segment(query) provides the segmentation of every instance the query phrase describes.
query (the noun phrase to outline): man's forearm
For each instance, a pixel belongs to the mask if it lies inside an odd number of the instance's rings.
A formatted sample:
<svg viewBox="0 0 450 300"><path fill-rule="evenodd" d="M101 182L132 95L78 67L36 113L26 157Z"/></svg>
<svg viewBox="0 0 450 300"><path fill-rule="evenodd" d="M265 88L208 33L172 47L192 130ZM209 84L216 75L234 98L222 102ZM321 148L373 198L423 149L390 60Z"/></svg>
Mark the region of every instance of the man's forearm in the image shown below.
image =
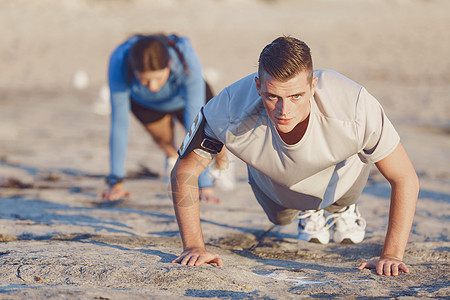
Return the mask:
<svg viewBox="0 0 450 300"><path fill-rule="evenodd" d="M418 185L414 179L413 179L401 184L396 184L392 186L391 201L389 216L389 222L385 242L382 253L382 257L394 258L399 260L403 260L403 256L405 251L412 225L417 201L418 191Z"/></svg>
<svg viewBox="0 0 450 300"><path fill-rule="evenodd" d="M179 175L172 179L172 194L175 213L180 233L183 243L184 249L193 248L205 248L201 229L199 209L199 197L198 178L189 174Z"/></svg>

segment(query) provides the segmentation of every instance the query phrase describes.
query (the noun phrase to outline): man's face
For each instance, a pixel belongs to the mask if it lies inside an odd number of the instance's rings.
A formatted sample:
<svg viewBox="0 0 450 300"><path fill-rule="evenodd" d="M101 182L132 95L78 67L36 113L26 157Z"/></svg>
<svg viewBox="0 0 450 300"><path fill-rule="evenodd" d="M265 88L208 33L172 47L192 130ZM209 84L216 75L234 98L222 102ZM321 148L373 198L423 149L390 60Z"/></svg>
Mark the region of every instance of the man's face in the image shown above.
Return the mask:
<svg viewBox="0 0 450 300"><path fill-rule="evenodd" d="M317 77L312 80L312 85L308 80L308 72L302 72L285 82L276 81L272 76L263 71L262 78L255 78L256 86L261 97L268 116L275 126L278 132L284 134L290 133L295 127L309 116L310 110L310 98L314 95L314 91L317 83Z"/></svg>

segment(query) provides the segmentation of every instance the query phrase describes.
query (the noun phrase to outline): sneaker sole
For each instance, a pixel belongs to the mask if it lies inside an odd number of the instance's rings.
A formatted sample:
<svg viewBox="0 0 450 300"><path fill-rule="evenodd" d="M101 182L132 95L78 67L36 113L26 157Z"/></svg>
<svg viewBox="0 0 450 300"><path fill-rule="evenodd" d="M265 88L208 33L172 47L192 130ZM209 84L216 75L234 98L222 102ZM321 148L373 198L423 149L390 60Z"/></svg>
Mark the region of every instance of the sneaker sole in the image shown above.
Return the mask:
<svg viewBox="0 0 450 300"><path fill-rule="evenodd" d="M296 238L301 241L305 241L310 243L327 244L329 243L329 237L321 237L323 238L313 237L303 236L302 234L298 234L300 235ZM323 242L321 240L322 238Z"/></svg>
<svg viewBox="0 0 450 300"><path fill-rule="evenodd" d="M335 233L333 237L334 242L342 244L357 244L361 243L364 240L365 232L360 232L357 234L355 234L351 237L343 237L339 234L337 234Z"/></svg>
<svg viewBox="0 0 450 300"><path fill-rule="evenodd" d="M313 243L322 244L319 239L315 238L312 238L308 241L311 243Z"/></svg>
<svg viewBox="0 0 450 300"><path fill-rule="evenodd" d="M340 244L356 244L350 239L346 238L342 240Z"/></svg>

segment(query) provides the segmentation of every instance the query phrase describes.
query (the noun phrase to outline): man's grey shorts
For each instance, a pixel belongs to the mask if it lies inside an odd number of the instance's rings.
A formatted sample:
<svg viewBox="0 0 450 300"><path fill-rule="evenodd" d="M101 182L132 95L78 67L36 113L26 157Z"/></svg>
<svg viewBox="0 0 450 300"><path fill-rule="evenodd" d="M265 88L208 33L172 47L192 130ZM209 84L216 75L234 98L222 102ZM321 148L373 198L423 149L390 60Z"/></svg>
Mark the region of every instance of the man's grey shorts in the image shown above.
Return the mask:
<svg viewBox="0 0 450 300"><path fill-rule="evenodd" d="M249 179L249 183L257 200L262 207L271 222L277 225L286 225L295 220L300 212L300 210L286 208L275 202L262 192L251 177L250 173L248 173ZM366 167L362 169L361 173L351 188L341 198L331 205L324 209L331 213L336 212L355 203L359 200L361 194L368 179L370 169L368 164Z"/></svg>

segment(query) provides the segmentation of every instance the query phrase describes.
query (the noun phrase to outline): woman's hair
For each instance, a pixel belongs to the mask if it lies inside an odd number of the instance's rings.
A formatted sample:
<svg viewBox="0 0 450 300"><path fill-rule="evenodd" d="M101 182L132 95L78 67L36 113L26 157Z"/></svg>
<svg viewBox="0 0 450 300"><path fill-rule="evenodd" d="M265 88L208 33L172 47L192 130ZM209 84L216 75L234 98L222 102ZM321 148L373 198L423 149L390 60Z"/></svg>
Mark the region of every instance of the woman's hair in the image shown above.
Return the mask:
<svg viewBox="0 0 450 300"><path fill-rule="evenodd" d="M162 35L156 35L146 36L138 35L138 39L132 46L129 51L129 58L128 56L130 67L135 71L140 72L153 71L163 69L167 67L169 63L169 52L168 50L169 46L167 42L167 38Z"/></svg>
<svg viewBox="0 0 450 300"><path fill-rule="evenodd" d="M160 70L168 67L170 58L169 47L171 47L175 50L183 64L184 69L187 75L188 73L187 65L181 52L175 45L178 39L176 35L174 39L169 39L165 34L156 34L154 35L134 35L139 39L130 47L128 58L129 66L130 71L144 72L151 71Z"/></svg>
<svg viewBox="0 0 450 300"><path fill-rule="evenodd" d="M258 75L261 79L264 70L275 79L282 82L289 80L294 76L304 71L308 72L308 79L311 83L313 76L313 66L310 49L304 42L292 37L279 37L266 46L261 53L259 59Z"/></svg>

